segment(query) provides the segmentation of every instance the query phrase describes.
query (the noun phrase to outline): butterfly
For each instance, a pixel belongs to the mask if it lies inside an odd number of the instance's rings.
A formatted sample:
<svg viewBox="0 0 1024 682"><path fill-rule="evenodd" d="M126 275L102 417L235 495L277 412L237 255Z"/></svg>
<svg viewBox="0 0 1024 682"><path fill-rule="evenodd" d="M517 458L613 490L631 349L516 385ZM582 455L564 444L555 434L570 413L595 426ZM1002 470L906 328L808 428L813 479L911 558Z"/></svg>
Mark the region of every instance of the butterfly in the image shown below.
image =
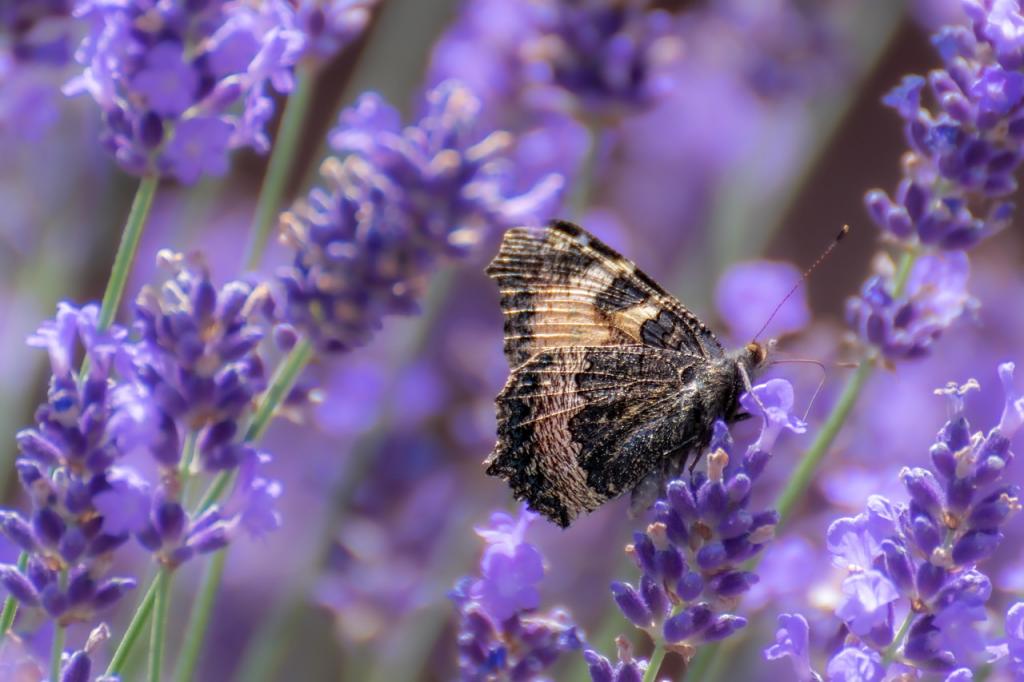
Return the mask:
<svg viewBox="0 0 1024 682"><path fill-rule="evenodd" d="M511 374L497 398L497 444L485 462L487 473L507 480L517 498L562 527L628 490L642 497L681 470L692 452L696 462L710 441L715 421L743 419L738 399L767 362L766 346L756 342L727 353L709 328L689 310L631 262L579 226L556 220L544 228L512 228L505 233L499 252L485 271L499 286L504 319L504 348Z"/></svg>

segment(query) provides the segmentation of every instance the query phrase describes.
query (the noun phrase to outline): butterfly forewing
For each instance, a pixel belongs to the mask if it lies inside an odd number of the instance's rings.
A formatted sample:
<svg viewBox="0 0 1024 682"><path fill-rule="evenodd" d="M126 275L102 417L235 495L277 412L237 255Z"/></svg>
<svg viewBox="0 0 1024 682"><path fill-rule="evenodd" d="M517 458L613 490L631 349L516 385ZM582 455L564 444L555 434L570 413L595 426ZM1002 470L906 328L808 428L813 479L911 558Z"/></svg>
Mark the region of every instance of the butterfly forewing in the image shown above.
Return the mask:
<svg viewBox="0 0 1024 682"><path fill-rule="evenodd" d="M486 271L498 283L505 320L505 352L513 369L542 349L569 346L604 346L640 344L694 354L707 359L722 357L722 348L714 336L699 319L628 260L577 226L563 222L555 222L545 229L515 228L506 232L500 251Z"/></svg>

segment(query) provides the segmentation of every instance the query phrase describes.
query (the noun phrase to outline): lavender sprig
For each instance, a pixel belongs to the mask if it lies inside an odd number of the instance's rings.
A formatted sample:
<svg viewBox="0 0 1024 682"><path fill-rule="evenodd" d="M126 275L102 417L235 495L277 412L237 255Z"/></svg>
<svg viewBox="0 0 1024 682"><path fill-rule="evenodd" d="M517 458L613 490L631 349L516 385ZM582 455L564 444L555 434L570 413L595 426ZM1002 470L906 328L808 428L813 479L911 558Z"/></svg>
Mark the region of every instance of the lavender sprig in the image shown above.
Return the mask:
<svg viewBox="0 0 1024 682"><path fill-rule="evenodd" d="M221 175L227 170L229 150L247 146L264 153L270 147L265 128L274 110L268 87L284 94L294 86L291 71L303 48L302 34L291 28L291 4L277 0L255 4L237 0L219 0L201 3L157 3L145 0L114 4L90 0L77 5L75 13L92 27L75 56L85 71L66 85L67 94L90 93L102 110L105 124L102 142L126 171L138 175L168 176L192 184L205 175Z"/></svg>
<svg viewBox="0 0 1024 682"><path fill-rule="evenodd" d="M757 581L757 575L744 567L747 561L758 554L772 538L780 516L773 510L751 511L749 507L753 485L770 459L770 453L783 430L803 434L807 425L792 415L793 387L782 379L773 379L758 385L740 399L745 410L763 419L760 434L740 458L732 457L732 441L725 423L717 422L710 449L707 472L669 482L666 496L655 503L653 510L654 520L644 533L636 533L632 544L626 548L643 573L637 586L615 581L611 588L615 601L626 618L650 635L657 645L646 679L655 679L666 646L689 660L701 645L724 639L746 625L746 619L734 613L742 595Z"/></svg>
<svg viewBox="0 0 1024 682"><path fill-rule="evenodd" d="M943 673L947 680L971 679L967 671L1000 658L1004 652L978 627L988 620L985 605L993 591L989 580L978 565L993 554L1003 539L1002 526L1021 509L1019 485L1005 482L1007 468L1015 458L1008 446L1024 419L1024 399L1013 387L1013 363L1005 363L998 368L1006 399L999 423L987 433L972 432L964 414L964 396L979 387L974 379L962 385L952 384L935 392L949 400L950 416L930 450L932 468L905 468L899 473L910 501L899 504L877 494L869 498L866 511L854 517L837 519L828 529L828 546L836 565L850 572L841 585L845 597L836 610L844 637L840 650L832 652L827 668L827 679L882 680L894 667ZM791 657L801 680L820 679L808 665L806 621L797 614L780 615L777 645L766 650L767 658ZM1011 631L1018 612L1010 610L1007 629Z"/></svg>
<svg viewBox="0 0 1024 682"><path fill-rule="evenodd" d="M492 513L489 525L476 531L487 544L480 563L480 577L462 579L450 595L459 613L460 620L458 640L460 679L467 681L502 679L526 681L535 679L564 653L583 648L581 637L566 611L537 612L540 602L538 586L544 575L543 557L537 548L525 540L525 532L536 515L523 508L516 519L503 512Z"/></svg>
<svg viewBox="0 0 1024 682"><path fill-rule="evenodd" d="M507 155L514 139L509 133L479 131L476 121L480 103L464 86L448 81L427 93L425 116L415 125L402 129L397 111L372 94L364 95L352 108L343 112L330 138L332 147L347 158L329 158L320 169L325 187L315 189L283 218L285 243L295 252L292 266L280 270L281 317L313 340L322 352L344 352L365 343L380 325L384 315L415 313L426 277L441 256L458 257L470 253L478 244L511 225L535 222L561 188L561 179L551 174L526 192L516 192Z"/></svg>

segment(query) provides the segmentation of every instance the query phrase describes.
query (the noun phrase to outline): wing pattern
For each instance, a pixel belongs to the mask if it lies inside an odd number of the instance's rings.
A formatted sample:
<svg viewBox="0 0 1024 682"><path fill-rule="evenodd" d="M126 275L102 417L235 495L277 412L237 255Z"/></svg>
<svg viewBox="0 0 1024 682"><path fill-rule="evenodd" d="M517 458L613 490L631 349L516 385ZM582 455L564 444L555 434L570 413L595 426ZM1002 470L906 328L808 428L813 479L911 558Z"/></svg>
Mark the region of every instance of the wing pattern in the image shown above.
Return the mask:
<svg viewBox="0 0 1024 682"><path fill-rule="evenodd" d="M499 285L505 320L505 351L512 371L498 399L498 441L486 463L488 473L508 480L516 496L560 525L567 526L580 514L638 486L653 473L682 462L690 451L706 447L715 417L732 414L738 395L734 361L728 360L713 333L685 307L622 256L574 224L557 221L544 229L515 228L506 232L502 246L487 272Z"/></svg>
<svg viewBox="0 0 1024 682"><path fill-rule="evenodd" d="M692 354L705 359L721 358L723 351L715 336L699 319L628 260L581 228L570 223L556 221L545 229L515 228L506 233L499 252L487 269L487 274L497 281L501 294L501 305L505 315L505 352L513 370L541 349L574 346L606 346L640 344Z"/></svg>
<svg viewBox="0 0 1024 682"><path fill-rule="evenodd" d="M637 345L611 347L584 347L547 349L536 354L513 373L498 398L498 443L486 463L488 473L508 480L517 498L527 500L532 508L566 527L582 512L591 511L604 502L630 490L670 456L685 453L705 440L704 402L698 397L697 359L689 355Z"/></svg>

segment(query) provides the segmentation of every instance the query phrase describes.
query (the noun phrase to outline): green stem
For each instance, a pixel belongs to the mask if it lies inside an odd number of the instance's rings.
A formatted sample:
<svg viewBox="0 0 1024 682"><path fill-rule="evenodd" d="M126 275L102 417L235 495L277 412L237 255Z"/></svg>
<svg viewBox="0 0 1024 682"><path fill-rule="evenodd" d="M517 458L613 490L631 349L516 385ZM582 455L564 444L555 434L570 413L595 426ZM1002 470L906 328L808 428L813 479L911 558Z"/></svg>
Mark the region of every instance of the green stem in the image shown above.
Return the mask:
<svg viewBox="0 0 1024 682"><path fill-rule="evenodd" d="M806 492L817 469L853 408L874 367L874 363L870 358L861 361L852 377L848 381L838 401L810 447L802 457L795 471L789 478L786 486L777 499L775 506L780 515L782 523L786 522L795 508Z"/></svg>
<svg viewBox="0 0 1024 682"><path fill-rule="evenodd" d="M134 260L145 224L150 211L159 181L157 176L147 176L142 179L136 192L119 244L103 298L98 324L99 329L105 329L112 323L116 315Z"/></svg>
<svg viewBox="0 0 1024 682"><path fill-rule="evenodd" d="M911 609L907 614L891 644L886 649L883 655L883 667L887 667L895 658L903 641L906 637L913 622L915 614Z"/></svg>
<svg viewBox="0 0 1024 682"><path fill-rule="evenodd" d="M244 259L244 269L248 271L258 269L268 242L272 228L276 222L299 148L298 141L313 98L315 74L310 68L299 69L296 87L287 100L259 196Z"/></svg>
<svg viewBox="0 0 1024 682"><path fill-rule="evenodd" d="M151 634L149 654L149 682L157 682L161 679L163 667L163 656L166 643L166 629L169 597L173 574L171 568L163 567L156 576L156 591L154 608L155 612L151 625Z"/></svg>
<svg viewBox="0 0 1024 682"><path fill-rule="evenodd" d="M58 623L55 627L54 636L51 649L50 666L50 679L55 681L60 680L62 664L62 660L66 635L66 627Z"/></svg>
<svg viewBox="0 0 1024 682"><path fill-rule="evenodd" d="M598 174L597 163L605 150L602 150L604 129L601 125L595 122L589 122L587 126L588 134L588 147L577 174L576 180L573 186L569 200L569 211L574 221L581 221L584 213L591 203L595 183Z"/></svg>
<svg viewBox="0 0 1024 682"><path fill-rule="evenodd" d="M257 441L262 437L269 425L275 411L280 405L290 392L302 371L313 357L314 353L313 344L308 340L302 338L277 368L270 385L263 397L255 413L246 435L246 441L251 442Z"/></svg>
<svg viewBox="0 0 1024 682"><path fill-rule="evenodd" d="M0 613L0 645L13 625L17 611L17 602L12 596L8 596L4 602L3 609ZM25 573L29 557L27 552L22 551L19 555L17 565L19 572Z"/></svg>
<svg viewBox="0 0 1024 682"><path fill-rule="evenodd" d="M212 557L207 566L185 632L185 639L179 654L177 667L174 682L188 682L194 678L194 672L203 646L218 588L220 584L226 559L226 550L220 550Z"/></svg>
<svg viewBox="0 0 1024 682"><path fill-rule="evenodd" d="M194 459L197 448L198 434L197 430L191 430L187 435L183 450L178 472L181 489L180 491L179 498L184 505L188 500L188 494L192 478L191 466Z"/></svg>
<svg viewBox="0 0 1024 682"><path fill-rule="evenodd" d="M662 665L666 652L664 642L661 637L656 637L654 643L654 648L650 656L647 668L643 678L643 682L655 682L657 679L657 675Z"/></svg>
<svg viewBox="0 0 1024 682"><path fill-rule="evenodd" d="M159 581L155 578L151 583L146 593L140 602L106 670L107 675L112 676L121 674L127 661L132 649L142 633L152 612L155 603Z"/></svg>

